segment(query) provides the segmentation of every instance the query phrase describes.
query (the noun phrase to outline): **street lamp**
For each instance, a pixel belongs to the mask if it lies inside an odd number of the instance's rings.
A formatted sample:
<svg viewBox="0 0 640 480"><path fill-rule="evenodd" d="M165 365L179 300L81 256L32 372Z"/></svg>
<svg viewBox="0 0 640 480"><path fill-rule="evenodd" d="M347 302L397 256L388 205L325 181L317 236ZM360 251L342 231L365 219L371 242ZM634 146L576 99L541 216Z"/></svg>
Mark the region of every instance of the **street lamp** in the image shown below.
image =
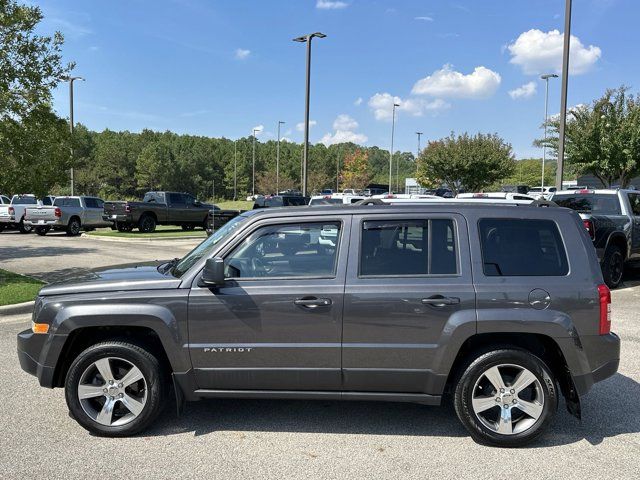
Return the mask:
<svg viewBox="0 0 640 480"><path fill-rule="evenodd" d="M307 43L306 68L306 92L305 109L304 132L304 142L302 174L302 193L305 197L307 193L308 148L309 126L309 114L310 92L310 75L311 53L311 45L313 37L324 38L327 36L319 31L314 33L292 39L294 42Z"/></svg>
<svg viewBox="0 0 640 480"><path fill-rule="evenodd" d="M280 149L280 131L281 125L285 124L285 122L283 121L278 121L278 134L277 147L276 168L276 194L280 193L279 192L279 169Z"/></svg>
<svg viewBox="0 0 640 480"><path fill-rule="evenodd" d="M571 16L572 0L566 0L565 7L565 23L563 53L563 61L561 85L561 102L560 115L559 138L556 179L556 189L562 190L564 160L567 101L568 79L570 40Z"/></svg>
<svg viewBox="0 0 640 480"><path fill-rule="evenodd" d="M256 132L260 132L260 129L253 128L253 134L252 132L253 140L253 144L252 151L253 149L252 158L252 196L256 197L255 196L255 152Z"/></svg>
<svg viewBox="0 0 640 480"><path fill-rule="evenodd" d="M234 196L233 198L235 202L237 199L237 138L234 142Z"/></svg>
<svg viewBox="0 0 640 480"><path fill-rule="evenodd" d="M76 80L86 81L83 77L77 76L63 77L61 80L69 82L69 90L70 112L70 131L72 138L74 131L74 107L73 86L73 82ZM75 195L74 194L74 179L73 156L73 147L71 147L72 166L70 170L71 190L71 196Z"/></svg>
<svg viewBox="0 0 640 480"><path fill-rule="evenodd" d="M418 147L416 161L416 178L417 180L418 172L418 160L420 156L421 152L421 137L423 134L423 132L415 132L417 136L418 143Z"/></svg>
<svg viewBox="0 0 640 480"><path fill-rule="evenodd" d="M545 81L545 99L544 132L543 157L542 162L542 178L541 182L542 192L540 193L544 193L545 173L546 151L547 130L548 114L548 103L549 81L550 78L558 78L558 75L554 74L543 74L540 78Z"/></svg>
<svg viewBox="0 0 640 480"><path fill-rule="evenodd" d="M396 107L400 107L400 104L394 102L392 110L392 119L391 142L390 154L389 167L389 194L393 193L392 192L392 171L393 159L394 141L395 119L395 113Z"/></svg>

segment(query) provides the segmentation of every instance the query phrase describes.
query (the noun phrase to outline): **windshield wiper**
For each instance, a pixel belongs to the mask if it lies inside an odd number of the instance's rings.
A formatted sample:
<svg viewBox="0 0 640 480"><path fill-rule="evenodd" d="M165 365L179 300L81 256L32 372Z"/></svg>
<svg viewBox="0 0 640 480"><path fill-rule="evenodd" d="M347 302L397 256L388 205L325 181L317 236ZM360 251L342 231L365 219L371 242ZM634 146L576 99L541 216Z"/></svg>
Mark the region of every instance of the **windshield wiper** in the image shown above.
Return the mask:
<svg viewBox="0 0 640 480"><path fill-rule="evenodd" d="M163 274L172 269L181 259L177 257L169 261L158 266L158 270Z"/></svg>

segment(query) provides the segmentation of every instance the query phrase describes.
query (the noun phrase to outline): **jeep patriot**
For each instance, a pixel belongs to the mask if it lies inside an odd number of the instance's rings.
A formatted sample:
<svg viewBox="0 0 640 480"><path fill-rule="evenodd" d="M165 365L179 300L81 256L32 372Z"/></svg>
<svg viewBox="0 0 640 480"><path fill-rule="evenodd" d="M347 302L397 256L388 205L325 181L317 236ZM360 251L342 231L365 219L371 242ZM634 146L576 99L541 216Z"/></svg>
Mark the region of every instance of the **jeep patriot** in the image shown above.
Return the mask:
<svg viewBox="0 0 640 480"><path fill-rule="evenodd" d="M32 328L17 335L19 364L45 387L63 387L72 417L87 430L102 436L128 436L146 429L161 412L172 390L180 407L184 402L208 398L272 398L412 402L432 406L452 401L459 419L476 441L499 446L520 446L538 437L552 421L562 392L569 411L579 418L581 400L594 384L617 372L621 341L610 329L610 292L603 280L595 249L578 213L566 208L501 204L432 202L416 204L273 208L248 211L230 221L183 258L164 263L98 271L72 282L44 286L35 302Z"/></svg>

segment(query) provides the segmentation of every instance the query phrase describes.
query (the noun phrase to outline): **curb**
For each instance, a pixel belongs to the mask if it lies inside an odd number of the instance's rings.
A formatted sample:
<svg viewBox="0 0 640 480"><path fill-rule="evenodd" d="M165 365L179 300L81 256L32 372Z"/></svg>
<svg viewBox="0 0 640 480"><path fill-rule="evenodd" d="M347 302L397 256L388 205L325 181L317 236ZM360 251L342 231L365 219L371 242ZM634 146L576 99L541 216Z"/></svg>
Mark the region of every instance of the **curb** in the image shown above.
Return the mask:
<svg viewBox="0 0 640 480"><path fill-rule="evenodd" d="M35 301L27 302L16 304L4 306L0 306L0 315L16 315L29 313L33 310Z"/></svg>
<svg viewBox="0 0 640 480"><path fill-rule="evenodd" d="M100 241L114 242L135 243L150 243L159 242L165 240L173 242L183 240L185 240L185 243L192 243L193 240L198 240L202 241L208 237L196 236L167 237L149 238L124 238L108 237L96 235L89 235L83 234L81 238L85 238Z"/></svg>

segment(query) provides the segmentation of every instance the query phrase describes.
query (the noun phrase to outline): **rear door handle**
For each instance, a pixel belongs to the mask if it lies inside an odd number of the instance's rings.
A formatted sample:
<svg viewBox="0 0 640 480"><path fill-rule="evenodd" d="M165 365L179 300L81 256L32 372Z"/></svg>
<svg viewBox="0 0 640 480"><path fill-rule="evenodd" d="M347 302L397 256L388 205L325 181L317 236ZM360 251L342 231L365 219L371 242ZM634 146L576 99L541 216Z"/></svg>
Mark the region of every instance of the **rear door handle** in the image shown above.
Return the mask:
<svg viewBox="0 0 640 480"><path fill-rule="evenodd" d="M440 295L436 295L428 298L424 298L421 300L422 304L428 305L436 307L441 307L449 305L456 305L460 303L460 299L456 297L447 297Z"/></svg>
<svg viewBox="0 0 640 480"><path fill-rule="evenodd" d="M298 306L306 307L311 309L319 307L326 307L332 305L332 300L329 298L305 297L294 300L294 304Z"/></svg>

